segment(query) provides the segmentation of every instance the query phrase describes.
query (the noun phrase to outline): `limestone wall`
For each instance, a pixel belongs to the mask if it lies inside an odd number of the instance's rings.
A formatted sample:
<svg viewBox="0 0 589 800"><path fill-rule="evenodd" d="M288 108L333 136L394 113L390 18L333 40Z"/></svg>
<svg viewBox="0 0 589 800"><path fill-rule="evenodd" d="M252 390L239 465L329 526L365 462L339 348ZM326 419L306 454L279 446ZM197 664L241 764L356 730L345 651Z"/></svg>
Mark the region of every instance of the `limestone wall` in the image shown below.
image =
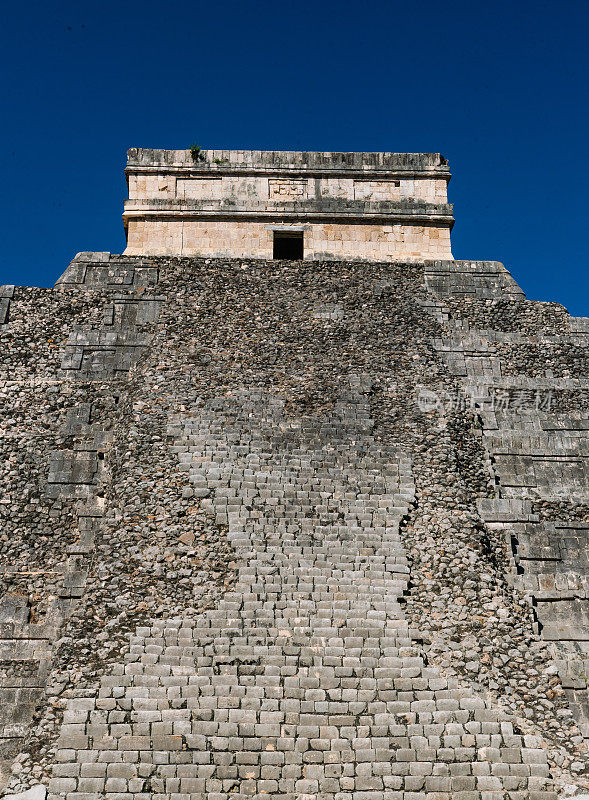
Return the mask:
<svg viewBox="0 0 589 800"><path fill-rule="evenodd" d="M147 199L183 199L226 200L241 198L299 202L319 198L331 198L367 201L397 201L410 198L427 202L445 204L447 200L447 178L422 175L409 178L372 178L368 177L354 178L324 176L314 177L268 176L252 175L246 176L224 175L191 175L167 174L163 172L158 174L128 174L129 200Z"/></svg>
<svg viewBox="0 0 589 800"><path fill-rule="evenodd" d="M584 735L589 738L589 652L587 626L589 615L588 566L589 496L587 492L589 465L586 437L589 407L589 318L570 318L563 307L556 304L525 302L520 290L500 264L457 262L428 266L428 283L442 302L431 310L443 317L443 335L434 344L462 386L455 400L466 404L477 416L495 488L493 498L479 501L479 511L489 528L504 536L513 556L513 580L534 607L539 631L550 646L562 683Z"/></svg>
<svg viewBox="0 0 589 800"><path fill-rule="evenodd" d="M59 641L63 626L84 594L90 563L105 506L104 493L109 473L106 456L111 442L111 429L128 375L145 343L144 335L150 309L157 312L157 305L147 300L144 292L134 298L111 269L111 285L108 279L81 287L64 284L55 290L7 287L0 289L0 336L3 356L0 360L0 394L3 406L0 442L3 490L0 506L0 784L6 784L6 768L21 751L34 726L36 710L42 698L51 707L64 685L63 677L74 667L69 659L60 669ZM46 754L47 736L51 734L52 721L44 718L36 740L38 749ZM79 276L85 269L83 257L69 272ZM138 269L144 283L149 284L149 275Z"/></svg>
<svg viewBox="0 0 589 800"><path fill-rule="evenodd" d="M283 226L261 222L246 222L238 221L163 219L158 221L137 219L128 219L126 255L181 255L220 256L272 259L274 230L287 229L303 229L305 259L356 259L365 260L369 257L382 261L414 260L451 258L450 232L447 226L427 224L346 224L341 222L308 224L301 220Z"/></svg>
<svg viewBox="0 0 589 800"><path fill-rule="evenodd" d="M253 151L209 151L205 152L130 150L126 170L129 192L123 214L128 244L126 254L204 255L272 258L272 234L266 226L305 225L310 232L305 237L304 257L393 260L406 259L451 258L450 233L453 223L452 208L447 202L447 186L450 176L446 162L438 154L257 152Z"/></svg>

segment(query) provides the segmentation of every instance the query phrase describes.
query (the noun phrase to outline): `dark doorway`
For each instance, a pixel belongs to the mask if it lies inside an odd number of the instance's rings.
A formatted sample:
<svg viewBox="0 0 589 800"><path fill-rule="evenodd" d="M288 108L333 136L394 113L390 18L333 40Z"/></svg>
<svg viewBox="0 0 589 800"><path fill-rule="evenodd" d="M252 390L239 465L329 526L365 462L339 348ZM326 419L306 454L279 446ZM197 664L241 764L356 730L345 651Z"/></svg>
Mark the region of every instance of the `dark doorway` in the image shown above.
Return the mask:
<svg viewBox="0 0 589 800"><path fill-rule="evenodd" d="M274 231L273 246L273 258L280 260L302 260L304 251L303 242L303 231Z"/></svg>

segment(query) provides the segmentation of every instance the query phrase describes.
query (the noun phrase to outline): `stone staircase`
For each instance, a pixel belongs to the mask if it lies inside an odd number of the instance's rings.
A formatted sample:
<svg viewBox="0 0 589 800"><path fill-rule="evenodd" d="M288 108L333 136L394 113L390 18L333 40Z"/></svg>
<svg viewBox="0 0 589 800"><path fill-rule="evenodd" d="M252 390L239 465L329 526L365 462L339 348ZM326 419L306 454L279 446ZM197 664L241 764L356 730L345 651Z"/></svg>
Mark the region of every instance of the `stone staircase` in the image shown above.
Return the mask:
<svg viewBox="0 0 589 800"><path fill-rule="evenodd" d="M49 789L51 800L95 800L106 796L123 800L226 800L272 796L296 800L554 800L545 739L524 733L463 673L449 677L430 665L421 631L408 625L404 612L410 565L399 529L415 499L409 447L391 446L376 412L372 382L397 357L389 339L373 347L374 333L363 343L376 365L356 359L373 374L351 374L344 360L331 365L345 389L329 411L297 412L282 377L266 381L257 365L221 389L224 369L235 369L224 336L203 329L222 325L219 315L191 316L202 304L226 302L227 285L210 278L217 265L80 253L61 279L57 291L95 292L92 324L74 325L63 340L56 374L63 387L91 387L67 407L59 447L42 449L46 501L73 509L76 536L64 545L59 574L53 583L61 616L36 629L27 606L12 594L0 609L6 659L23 667L17 679L12 671L1 695L16 727L4 727L18 744L24 742L33 712L41 698L61 623L88 592L86 583L103 521L114 411L103 402L124 400L135 369L151 371L152 387L168 385L170 397L154 394L178 467L190 484L185 495L173 473L174 491L190 499L220 537L227 532L238 564L237 579L214 607L200 614L186 601L167 616L149 618L106 666L99 664L100 682L69 693ZM503 534L513 554L511 579L535 607L538 631L554 645L554 660L578 722L587 721L587 525L573 515L571 500L586 504L586 416L574 404L586 387L586 378L520 374L504 353L533 341L558 347L586 343L588 326L576 319L557 333L512 333L473 323L452 301L500 301L530 307L505 269L492 262L430 262L424 270L429 295L421 304L444 329L433 346L466 396L472 397L497 496L478 501L480 519ZM352 328L362 341L367 321L348 297L308 295L300 276L283 301L298 304L297 327L314 320L313 337L330 330L329 352L316 355L318 371L344 341L343 328ZM245 287L246 305L228 324L253 349L262 328L264 345L275 347L276 320L267 311L263 282ZM169 518L152 507L149 524L155 540L161 518L174 528L179 544L192 541L189 516ZM385 273L376 278L358 268L368 288L359 304L390 290L395 281ZM186 547L178 580L197 580L201 565ZM9 326L13 293L8 289L0 307L0 318ZM229 274L255 272L257 263L230 265ZM560 515L539 513L542 502L563 509ZM551 392L560 400L556 411L545 404ZM123 447L119 479L128 479ZM121 508L112 507L111 524L123 516ZM131 526L125 536L140 549ZM304 343L295 365L305 364ZM172 499L174 515L186 509ZM295 323L287 336L301 337Z"/></svg>
<svg viewBox="0 0 589 800"><path fill-rule="evenodd" d="M536 738L514 734L512 725L478 695L427 666L416 642L419 632L408 629L401 604L410 572L398 528L413 498L411 465L405 453L372 440L367 380L359 375L328 417L286 417L283 399L265 390L243 390L210 400L170 421L169 435L197 494L220 526L226 526L240 563L237 581L216 608L195 619L169 619L138 630L120 667L103 677L98 698L71 699L65 718L49 797L82 800L98 797L225 800L268 796L303 799L376 800L475 798L552 798L545 754Z"/></svg>

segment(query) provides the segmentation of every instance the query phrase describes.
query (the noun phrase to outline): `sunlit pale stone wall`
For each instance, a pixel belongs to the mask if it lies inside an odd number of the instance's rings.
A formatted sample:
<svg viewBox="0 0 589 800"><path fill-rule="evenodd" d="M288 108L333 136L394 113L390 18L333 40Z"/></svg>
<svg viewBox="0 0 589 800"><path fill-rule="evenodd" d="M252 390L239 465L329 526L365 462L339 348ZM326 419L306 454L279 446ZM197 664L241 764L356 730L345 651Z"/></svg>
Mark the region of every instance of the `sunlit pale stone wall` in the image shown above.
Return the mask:
<svg viewBox="0 0 589 800"><path fill-rule="evenodd" d="M258 222L207 220L169 220L155 221L138 219L129 221L126 255L192 255L273 258L273 232L283 227L289 230L303 228L305 259L371 259L382 261L432 259L451 259L450 230L445 226L393 224L389 225L324 223L279 226Z"/></svg>
<svg viewBox="0 0 589 800"><path fill-rule="evenodd" d="M405 199L422 200L429 203L447 203L447 180L443 178L429 178L385 179L322 177L318 178L306 177L301 178L256 176L229 176L183 177L174 175L142 174L138 175L130 174L129 179L129 200L158 199L188 199L201 200L246 199L288 201L297 202L323 198L369 201L399 201Z"/></svg>
<svg viewBox="0 0 589 800"><path fill-rule="evenodd" d="M187 151L130 150L126 172L129 190L124 215L128 255L191 255L272 258L274 230L304 230L304 259L350 259L381 260L452 259L450 233L453 223L452 207L447 202L447 186L450 176L446 161L438 154L352 153L305 153L274 151L209 151L195 155Z"/></svg>

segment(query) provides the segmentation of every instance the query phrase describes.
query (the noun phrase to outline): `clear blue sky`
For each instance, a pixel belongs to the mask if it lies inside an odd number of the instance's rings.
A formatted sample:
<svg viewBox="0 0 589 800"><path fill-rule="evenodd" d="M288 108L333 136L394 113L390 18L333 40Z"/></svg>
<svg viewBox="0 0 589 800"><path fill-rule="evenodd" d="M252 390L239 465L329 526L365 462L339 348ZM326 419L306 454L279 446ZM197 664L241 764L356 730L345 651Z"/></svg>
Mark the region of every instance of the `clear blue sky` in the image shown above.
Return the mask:
<svg viewBox="0 0 589 800"><path fill-rule="evenodd" d="M449 186L457 220L452 237L455 258L503 260L530 298L560 301L576 314L589 315L587 198L589 4L583 1L413 2L221 2L48 2L11 3L3 14L0 53L2 64L2 246L0 250L0 282L50 286L78 250L122 251L125 243L120 215L126 190L123 173L126 150L131 146L182 148L196 142L205 148L329 150L334 151L441 151L449 160L454 177Z"/></svg>

